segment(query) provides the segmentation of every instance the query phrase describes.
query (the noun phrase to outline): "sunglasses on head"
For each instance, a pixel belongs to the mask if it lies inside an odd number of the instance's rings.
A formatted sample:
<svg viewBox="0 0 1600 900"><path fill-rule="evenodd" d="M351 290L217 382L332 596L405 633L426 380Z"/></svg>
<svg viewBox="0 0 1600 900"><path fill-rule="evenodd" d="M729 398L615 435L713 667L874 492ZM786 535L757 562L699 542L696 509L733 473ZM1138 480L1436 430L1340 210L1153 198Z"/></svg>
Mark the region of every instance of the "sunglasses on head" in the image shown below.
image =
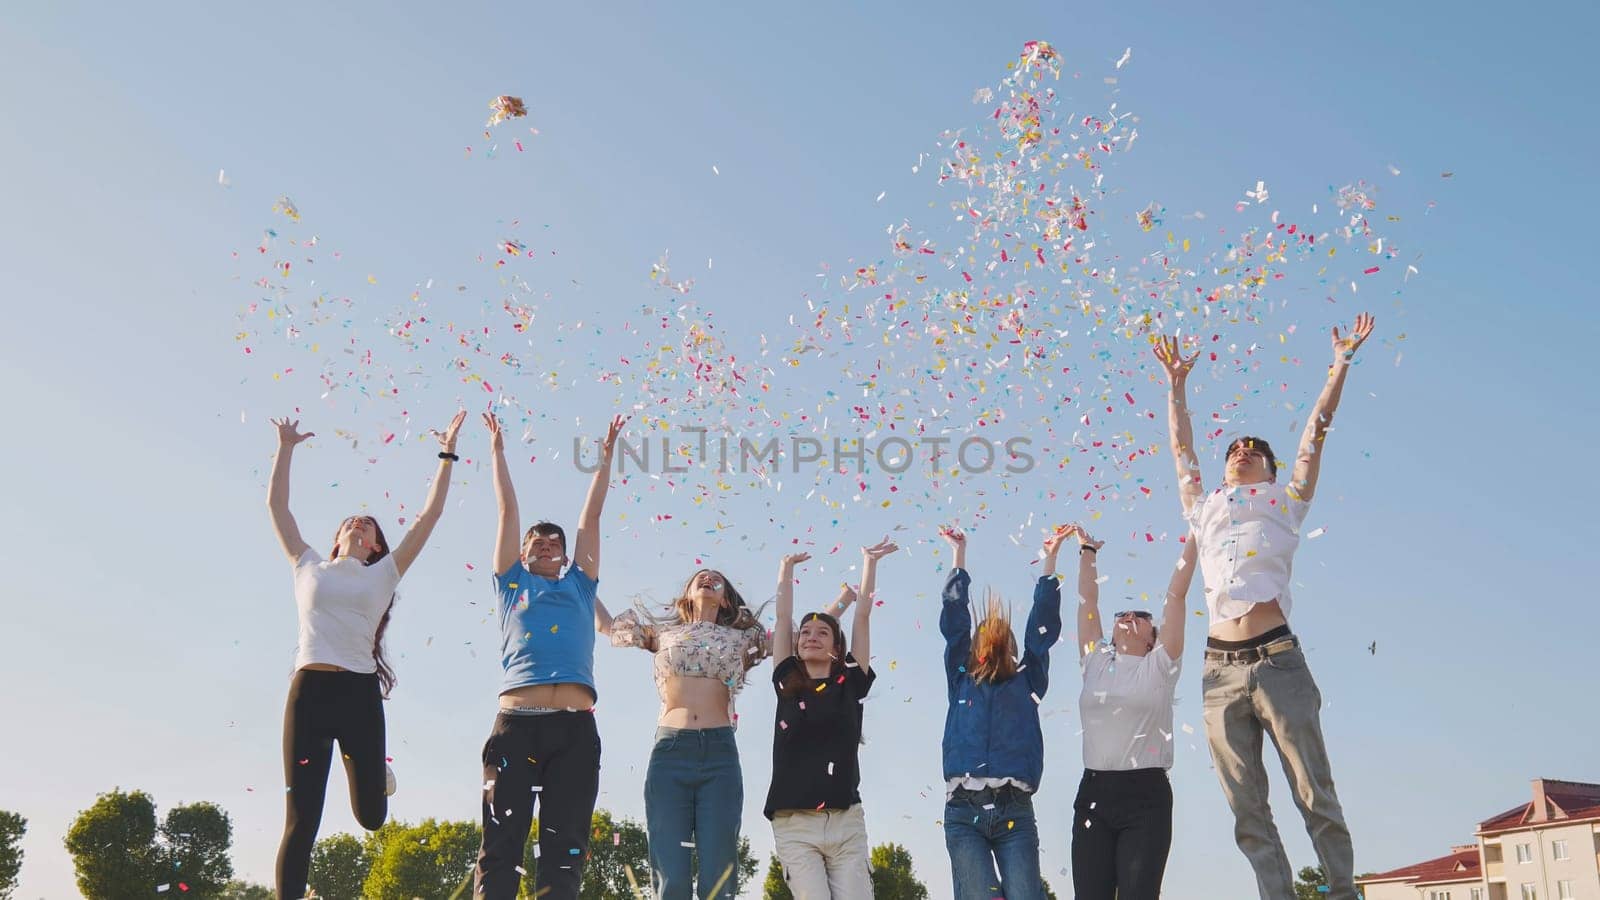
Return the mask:
<svg viewBox="0 0 1600 900"><path fill-rule="evenodd" d="M1142 619L1149 620L1153 620L1153 613L1143 610L1130 610L1115 613L1115 618L1119 619L1125 616L1131 616Z"/></svg>

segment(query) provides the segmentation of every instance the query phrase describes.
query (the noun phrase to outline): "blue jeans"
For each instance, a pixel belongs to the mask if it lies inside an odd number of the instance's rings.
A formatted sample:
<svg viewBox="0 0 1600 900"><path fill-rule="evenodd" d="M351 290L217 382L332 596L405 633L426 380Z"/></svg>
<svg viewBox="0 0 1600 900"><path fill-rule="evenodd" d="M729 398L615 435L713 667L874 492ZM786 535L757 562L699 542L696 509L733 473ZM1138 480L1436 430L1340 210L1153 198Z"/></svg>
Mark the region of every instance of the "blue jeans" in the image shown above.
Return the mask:
<svg viewBox="0 0 1600 900"><path fill-rule="evenodd" d="M944 818L945 840L951 860L955 900L990 900L999 896L1009 900L1045 900L1039 860L1039 840L1031 796L1019 789L1010 786L973 792L960 789L947 803Z"/></svg>
<svg viewBox="0 0 1600 900"><path fill-rule="evenodd" d="M738 893L737 853L743 800L742 774L733 728L679 729L663 727L658 729L645 780L646 819L652 880L658 900L690 900L694 883L701 899L732 900ZM698 878L694 878L692 855L698 858Z"/></svg>

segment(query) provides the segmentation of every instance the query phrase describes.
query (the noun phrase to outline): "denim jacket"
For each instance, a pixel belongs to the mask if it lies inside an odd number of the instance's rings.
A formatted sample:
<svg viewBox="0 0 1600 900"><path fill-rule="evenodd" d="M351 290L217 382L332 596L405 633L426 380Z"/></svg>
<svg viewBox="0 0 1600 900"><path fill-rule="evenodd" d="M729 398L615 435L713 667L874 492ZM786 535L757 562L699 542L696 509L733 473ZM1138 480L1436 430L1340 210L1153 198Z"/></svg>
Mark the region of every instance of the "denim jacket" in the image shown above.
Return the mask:
<svg viewBox="0 0 1600 900"><path fill-rule="evenodd" d="M1058 639L1062 628L1060 586L1056 577L1041 577L1035 587L1034 598L1023 638L1024 651L1019 672L1007 681L980 683L966 671L972 647L972 622L969 594L971 575L964 569L952 569L944 589L940 628L946 642L945 658L949 703L943 740L943 777L1016 778L1037 789L1043 772L1044 757L1039 705L1048 688L1049 651Z"/></svg>

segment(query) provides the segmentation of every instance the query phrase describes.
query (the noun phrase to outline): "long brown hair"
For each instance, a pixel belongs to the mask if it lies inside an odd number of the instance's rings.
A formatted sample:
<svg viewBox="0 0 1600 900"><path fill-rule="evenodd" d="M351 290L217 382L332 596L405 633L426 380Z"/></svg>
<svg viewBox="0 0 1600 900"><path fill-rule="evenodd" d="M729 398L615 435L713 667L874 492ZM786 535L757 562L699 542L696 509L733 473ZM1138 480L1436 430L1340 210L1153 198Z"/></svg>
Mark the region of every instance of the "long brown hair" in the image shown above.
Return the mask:
<svg viewBox="0 0 1600 900"><path fill-rule="evenodd" d="M389 603L381 617L374 636L373 656L383 698L387 699L397 680L395 674L386 658L383 642L387 628L390 622L396 595L392 594ZM351 519L364 518L372 523L377 539L377 548L363 563L368 566L375 564L389 554L389 546L380 526L376 519L370 516L352 516L341 522L340 531ZM339 557L340 551L336 533L333 547L329 556L330 561Z"/></svg>
<svg viewBox="0 0 1600 900"><path fill-rule="evenodd" d="M1002 605L998 596L991 594L987 600L987 614L977 623L967 666L967 673L980 683L997 683L1007 681L1018 673L1017 644L1010 621L1009 610Z"/></svg>
<svg viewBox="0 0 1600 900"><path fill-rule="evenodd" d="M836 678L844 671L846 650L844 634L838 620L832 615L821 612L812 612L801 618L801 626L813 621L821 622L831 630L833 648L832 648L829 678ZM793 698L812 691L812 678L803 661L791 670L778 689L780 694L787 698ZM798 629L796 629L794 640L796 649L795 656L798 657Z"/></svg>

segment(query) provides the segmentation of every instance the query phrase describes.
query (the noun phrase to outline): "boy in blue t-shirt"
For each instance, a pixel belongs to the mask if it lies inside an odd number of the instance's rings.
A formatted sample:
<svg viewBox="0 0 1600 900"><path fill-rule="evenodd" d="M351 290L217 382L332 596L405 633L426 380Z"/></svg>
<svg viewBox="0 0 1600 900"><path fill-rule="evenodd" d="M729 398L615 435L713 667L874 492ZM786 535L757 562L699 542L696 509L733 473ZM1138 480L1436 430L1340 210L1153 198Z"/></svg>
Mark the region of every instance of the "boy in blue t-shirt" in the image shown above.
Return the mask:
<svg viewBox="0 0 1600 900"><path fill-rule="evenodd" d="M596 699L593 675L595 631L609 632L611 617L597 596L600 548L599 527L615 442L626 418L614 417L601 444L601 457L582 509L572 559L568 559L565 531L553 523L541 522L529 528L518 547L519 512L504 451L504 440L499 419L487 413L483 417L491 435L495 485L499 514L494 577L502 635L501 653L504 672L499 699L500 710L483 751L484 793L482 843L475 870L475 896L493 900L513 900L518 894L525 848L533 819L538 817L540 854L536 872L537 895L546 900L577 900L599 782L600 741L592 710Z"/></svg>

